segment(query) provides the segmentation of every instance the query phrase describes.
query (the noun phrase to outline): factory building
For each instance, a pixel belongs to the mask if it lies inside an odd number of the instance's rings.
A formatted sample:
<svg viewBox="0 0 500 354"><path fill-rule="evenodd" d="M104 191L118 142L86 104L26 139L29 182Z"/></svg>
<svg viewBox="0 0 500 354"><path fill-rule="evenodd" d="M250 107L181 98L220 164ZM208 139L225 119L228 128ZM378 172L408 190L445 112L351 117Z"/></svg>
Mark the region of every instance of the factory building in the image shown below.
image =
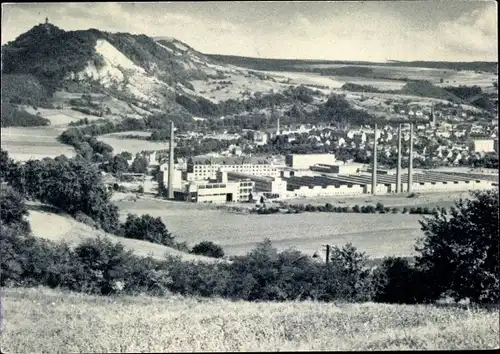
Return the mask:
<svg viewBox="0 0 500 354"><path fill-rule="evenodd" d="M250 201L252 199L254 191L254 182L246 179L237 181L229 181L226 172L218 171L216 180L196 181L190 181L185 183L184 189L180 191L176 191L175 199L199 203L217 203L240 202Z"/></svg>
<svg viewBox="0 0 500 354"><path fill-rule="evenodd" d="M492 139L476 139L471 141L470 145L470 149L475 152L492 152L496 151L495 146L495 141Z"/></svg>
<svg viewBox="0 0 500 354"><path fill-rule="evenodd" d="M238 172L227 172L228 180L230 181L249 180L254 182L254 189L256 193L261 193L265 196L272 196L283 197L286 195L287 187L287 182L283 179L278 177L256 176Z"/></svg>
<svg viewBox="0 0 500 354"><path fill-rule="evenodd" d="M320 164L334 164L336 159L334 154L290 154L285 156L285 161L286 165L295 169L300 170L308 170L312 166Z"/></svg>
<svg viewBox="0 0 500 354"><path fill-rule="evenodd" d="M348 195L362 194L367 192L366 186L351 184L343 184L326 177L313 176L315 177L290 177L287 181L287 190L290 192L288 196L295 197L318 197L325 196Z"/></svg>
<svg viewBox="0 0 500 354"><path fill-rule="evenodd" d="M352 174L359 173L367 167L363 164L359 163L349 163L347 164L337 164L333 165L323 164L317 164L310 167L311 170L317 172L337 174Z"/></svg>
<svg viewBox="0 0 500 354"><path fill-rule="evenodd" d="M184 184L182 177L182 171L174 168L173 174L172 175L173 179L172 181L173 189L182 189ZM162 183L166 188L168 185L168 177L169 179L168 167L163 170L160 170L158 174L157 175L158 183Z"/></svg>
<svg viewBox="0 0 500 354"><path fill-rule="evenodd" d="M366 193L370 193L372 185L372 180L370 175L340 175L338 176L306 177L291 177L287 179L287 190L292 192L292 196L302 196L306 197L340 195L352 195ZM481 190L493 188L495 185L493 181L476 178L469 176L462 176L431 172L424 173L415 173L413 176L411 191L421 193ZM377 177L377 184L375 190L375 194L388 194L396 192L396 175L385 174ZM401 192L408 192L408 183L401 183ZM407 180L408 175L402 174L402 181Z"/></svg>
<svg viewBox="0 0 500 354"><path fill-rule="evenodd" d="M264 161L258 161L258 163L245 163L244 159L237 160L231 159L214 159L210 160L205 158L201 160L196 160L190 159L187 164L187 168L185 176L186 180L190 181L216 178L216 174L220 170L243 173L256 176L262 176L279 177L280 173L276 165L271 164Z"/></svg>

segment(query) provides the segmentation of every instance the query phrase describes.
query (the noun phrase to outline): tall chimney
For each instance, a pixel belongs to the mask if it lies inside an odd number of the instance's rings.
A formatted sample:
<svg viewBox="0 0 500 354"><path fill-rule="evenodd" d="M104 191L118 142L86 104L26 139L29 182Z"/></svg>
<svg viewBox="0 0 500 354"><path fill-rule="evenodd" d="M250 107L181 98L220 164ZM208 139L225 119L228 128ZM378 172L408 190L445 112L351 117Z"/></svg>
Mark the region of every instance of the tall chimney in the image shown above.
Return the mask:
<svg viewBox="0 0 500 354"><path fill-rule="evenodd" d="M375 137L374 135L373 153L373 157L372 176L372 195L376 195L377 175L377 124L375 124L374 127L374 131Z"/></svg>
<svg viewBox="0 0 500 354"><path fill-rule="evenodd" d="M410 123L410 144L409 151L408 172L408 193L412 193L412 185L413 181L412 177L413 169L413 123Z"/></svg>
<svg viewBox="0 0 500 354"><path fill-rule="evenodd" d="M402 126L403 125L399 124L398 134L397 159L396 181L396 193L400 193L402 192L401 187L401 158L402 154L401 149L402 149L401 142Z"/></svg>
<svg viewBox="0 0 500 354"><path fill-rule="evenodd" d="M174 177L174 124L171 120L170 127L170 132L169 153L168 178L168 199L174 199L173 181Z"/></svg>
<svg viewBox="0 0 500 354"><path fill-rule="evenodd" d="M280 118L278 115L277 120L277 126L276 135L279 136L280 134Z"/></svg>

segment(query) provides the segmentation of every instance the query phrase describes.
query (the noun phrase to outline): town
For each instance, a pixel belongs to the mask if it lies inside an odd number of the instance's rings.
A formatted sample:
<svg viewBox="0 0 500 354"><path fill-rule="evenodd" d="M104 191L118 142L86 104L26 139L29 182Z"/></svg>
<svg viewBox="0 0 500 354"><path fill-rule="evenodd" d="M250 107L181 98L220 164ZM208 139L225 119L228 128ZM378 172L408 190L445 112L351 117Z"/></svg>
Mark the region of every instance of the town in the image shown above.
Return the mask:
<svg viewBox="0 0 500 354"><path fill-rule="evenodd" d="M459 112L455 117L445 111L432 108L427 110L414 107L407 111L398 111L400 115L407 114L407 123L381 125L375 133L374 126L363 125L357 129L340 128L323 124L309 124L281 126L278 117L275 129L255 130L243 129L241 133L230 133L226 131L205 134L189 131L173 136L176 143L186 139L232 141L229 147L200 156L177 159L171 177L165 151L143 151L151 172L158 170L156 181L149 178L147 191L162 187L172 199L195 202L216 203L257 201L270 199L281 200L298 197L341 196L363 194L463 191L490 188L498 185L495 162L498 166L498 124L494 121L477 120L468 112ZM313 149L309 154L264 155L251 153L269 144L273 141L283 140L290 144L301 140ZM373 148L376 135L376 146L379 163L375 173L383 177L375 180L377 186L373 191ZM396 161L407 168L410 164L417 168L412 174L401 175L401 171L396 171ZM335 154L330 150L345 152L349 151L352 155ZM169 178L172 182L173 194L168 194ZM137 175L136 179L146 181L146 175ZM420 123L410 123L413 117L419 119ZM405 181L397 188L397 179ZM410 150L413 160L409 162ZM323 153L313 153L319 150Z"/></svg>

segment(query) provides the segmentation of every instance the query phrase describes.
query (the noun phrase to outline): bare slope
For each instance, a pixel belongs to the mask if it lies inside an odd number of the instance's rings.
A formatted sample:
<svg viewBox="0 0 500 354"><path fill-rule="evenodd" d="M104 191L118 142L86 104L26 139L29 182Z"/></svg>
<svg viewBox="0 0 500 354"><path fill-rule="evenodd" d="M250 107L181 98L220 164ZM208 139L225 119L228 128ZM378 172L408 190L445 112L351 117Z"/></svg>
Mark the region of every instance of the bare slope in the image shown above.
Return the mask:
<svg viewBox="0 0 500 354"><path fill-rule="evenodd" d="M39 288L41 289L5 289L3 306L5 323L1 349L7 353L42 352L160 352L232 351L361 350L490 349L499 347L499 310L468 310L455 307L446 307L372 304L325 304L312 302L254 303L188 298L173 296L166 298L136 297L105 297L87 296Z"/></svg>

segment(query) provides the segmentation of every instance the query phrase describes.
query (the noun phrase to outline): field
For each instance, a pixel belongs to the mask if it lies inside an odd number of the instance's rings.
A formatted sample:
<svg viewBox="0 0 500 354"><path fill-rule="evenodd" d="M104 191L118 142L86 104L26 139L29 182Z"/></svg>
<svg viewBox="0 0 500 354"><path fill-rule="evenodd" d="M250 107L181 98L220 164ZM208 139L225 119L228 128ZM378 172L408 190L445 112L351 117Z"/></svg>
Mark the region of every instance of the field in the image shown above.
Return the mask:
<svg viewBox="0 0 500 354"><path fill-rule="evenodd" d="M303 302L267 303L232 302L218 299L185 298L171 295L163 298L141 297L97 297L45 289L7 289L2 290L4 318L1 349L7 353L44 352L153 352L241 351L386 350L416 350L493 349L499 347L499 312L494 310L474 309L446 306L358 304Z"/></svg>
<svg viewBox="0 0 500 354"><path fill-rule="evenodd" d="M220 244L228 255L244 254L252 249L266 237L270 239L275 247L281 250L293 247L310 255L317 251L322 252L322 245L328 244L342 246L349 242L374 259L392 255L405 256L414 255L414 246L417 238L423 236L418 220L422 217L418 215L308 213L291 215L279 214L270 215L240 214L216 210L212 207L193 205L180 202L174 202L146 199L139 199L135 202L124 200L115 202L120 208L123 221L129 212L139 214L147 213L155 217L160 216L169 230L181 240L193 245L199 242L207 240Z"/></svg>
<svg viewBox="0 0 500 354"><path fill-rule="evenodd" d="M368 65L354 65L332 64L315 64L311 65L305 64L296 66L297 69L318 69L322 70L337 69L344 67L351 67L349 68L360 67L372 69L372 73L378 77L384 77L389 81L392 79L399 80L407 78L413 80L425 80L435 84L443 86L450 85L477 85L483 87L488 87L492 86L492 82L497 80L495 74L491 73L477 72L469 70L457 71L457 70L403 66L396 67L392 66ZM330 75L338 79L344 79L350 82L351 78L338 75ZM439 82L443 78L443 83ZM371 73L366 74L371 76Z"/></svg>
<svg viewBox="0 0 500 354"><path fill-rule="evenodd" d="M340 206L369 205L376 205L377 203L381 203L387 207L407 208L416 207L426 207L430 208L439 207L444 207L448 208L454 205L459 198L467 198L471 196L468 192L451 192L447 193L425 193L412 198L407 198L406 196L388 195L366 195L345 197L337 196L327 197L305 198L287 199L286 201L291 204L304 204L323 205L327 203L330 203L335 206L339 205Z"/></svg>
<svg viewBox="0 0 500 354"><path fill-rule="evenodd" d="M206 257L193 255L178 251L172 248L144 241L124 238L108 234L90 227L73 219L69 216L55 213L54 210L49 210L45 207L41 207L32 203L29 208L30 210L28 219L31 225L33 235L39 237L56 242L65 242L72 246L76 246L84 240L91 237L99 236L108 238L113 242L121 242L127 250L132 250L135 255L145 257L150 255L154 258L162 260L167 253L173 256L179 256L185 261L199 260L207 262L217 261L215 259Z"/></svg>
<svg viewBox="0 0 500 354"><path fill-rule="evenodd" d="M30 113L35 115L38 113L44 118L48 119L51 123L52 127L64 128L68 126L68 124L86 118L91 122L100 119L100 118L92 115L86 114L76 111L69 109L51 109L37 108L36 110L28 106L24 106L23 109Z"/></svg>
<svg viewBox="0 0 500 354"><path fill-rule="evenodd" d="M137 139L128 139L123 137L123 135L130 134L135 134L140 135L136 133L138 132L131 131L129 132L113 133L100 136L97 137L97 139L103 142L112 146L114 150L113 153L116 154L126 151L130 152L133 156L137 153L139 153L145 150L168 150L168 143L162 142L156 142Z"/></svg>
<svg viewBox="0 0 500 354"><path fill-rule="evenodd" d="M2 127L1 132L1 148L8 151L10 157L19 161L25 161L31 159L41 159L45 157L53 158L60 155L64 155L71 157L75 155L74 147L60 143L57 138L63 130L49 126L47 127Z"/></svg>

